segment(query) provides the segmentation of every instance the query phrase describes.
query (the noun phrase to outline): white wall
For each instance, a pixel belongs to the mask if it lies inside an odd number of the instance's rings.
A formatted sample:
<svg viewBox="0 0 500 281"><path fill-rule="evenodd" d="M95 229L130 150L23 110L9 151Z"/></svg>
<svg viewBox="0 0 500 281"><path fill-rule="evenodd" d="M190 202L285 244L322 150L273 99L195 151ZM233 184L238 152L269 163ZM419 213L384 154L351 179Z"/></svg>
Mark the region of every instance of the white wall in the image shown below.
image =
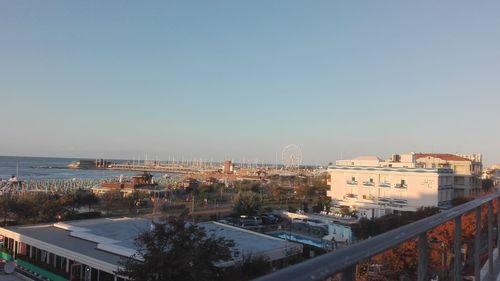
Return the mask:
<svg viewBox="0 0 500 281"><path fill-rule="evenodd" d="M384 213L386 208L391 210L410 211L414 211L420 207L425 206L438 206L439 201L448 201L452 199L453 195L452 185L453 179L453 174L440 174L437 170L419 169L364 167L347 167L333 166L328 170L331 176L330 185L330 189L327 193L337 204L363 210L367 217L373 216L377 217ZM391 206L389 202L384 205L382 198L392 200L396 199L401 200L407 200L406 205ZM395 188L395 184L401 184L403 179L407 187L406 189ZM388 182L391 187L383 187L379 184ZM357 183L353 184L348 184L354 176ZM445 187L442 191L438 190L438 186ZM371 178L373 185L367 185ZM350 194L354 195L355 198L350 198Z"/></svg>

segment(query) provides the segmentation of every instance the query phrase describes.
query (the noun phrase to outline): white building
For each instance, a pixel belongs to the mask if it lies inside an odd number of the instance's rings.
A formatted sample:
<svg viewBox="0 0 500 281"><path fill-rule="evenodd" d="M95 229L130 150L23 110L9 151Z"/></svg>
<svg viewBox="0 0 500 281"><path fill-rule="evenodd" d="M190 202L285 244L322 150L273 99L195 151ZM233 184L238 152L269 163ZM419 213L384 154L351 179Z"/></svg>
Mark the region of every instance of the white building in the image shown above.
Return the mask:
<svg viewBox="0 0 500 281"><path fill-rule="evenodd" d="M464 197L473 196L479 194L481 190L482 162L482 156L478 154L463 155L439 153L416 153L415 158L418 166L425 168L449 168L453 170L454 174L454 197Z"/></svg>
<svg viewBox="0 0 500 281"><path fill-rule="evenodd" d="M414 211L423 206L448 207L453 199L453 187L454 177L453 170L448 168L440 168L428 169L419 167L415 160L415 153L405 155L394 155L391 160L385 161L373 156L356 158L351 160L340 160L328 168L330 189L327 194L336 205L349 207L358 211L360 215L370 218L383 216L394 211Z"/></svg>

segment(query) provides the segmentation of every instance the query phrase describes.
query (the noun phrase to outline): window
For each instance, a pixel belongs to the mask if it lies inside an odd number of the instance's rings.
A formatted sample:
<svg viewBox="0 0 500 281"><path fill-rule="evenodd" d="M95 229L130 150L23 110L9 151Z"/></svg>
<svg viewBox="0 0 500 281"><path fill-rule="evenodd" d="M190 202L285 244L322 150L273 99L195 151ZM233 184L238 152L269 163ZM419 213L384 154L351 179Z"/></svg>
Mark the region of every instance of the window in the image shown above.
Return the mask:
<svg viewBox="0 0 500 281"><path fill-rule="evenodd" d="M369 181L371 183L375 182L374 181L373 178L370 178Z"/></svg>
<svg viewBox="0 0 500 281"><path fill-rule="evenodd" d="M38 262L42 262L42 252L41 250L37 248L36 251L36 261Z"/></svg>
<svg viewBox="0 0 500 281"><path fill-rule="evenodd" d="M103 281L114 281L114 277L113 275L103 271L100 271L100 280Z"/></svg>
<svg viewBox="0 0 500 281"><path fill-rule="evenodd" d="M404 186L406 184L405 180L401 180L401 186Z"/></svg>
<svg viewBox="0 0 500 281"><path fill-rule="evenodd" d="M61 257L57 255L56 254L55 260L55 264L56 268L61 269L62 267Z"/></svg>
<svg viewBox="0 0 500 281"><path fill-rule="evenodd" d="M31 248L31 246L30 245L26 245L26 256L30 258L32 257Z"/></svg>
<svg viewBox="0 0 500 281"><path fill-rule="evenodd" d="M91 281L98 281L98 270L93 268L91 270L90 276L91 274Z"/></svg>
<svg viewBox="0 0 500 281"><path fill-rule="evenodd" d="M356 180L355 176L354 178L353 176L351 179L352 182L355 182Z"/></svg>

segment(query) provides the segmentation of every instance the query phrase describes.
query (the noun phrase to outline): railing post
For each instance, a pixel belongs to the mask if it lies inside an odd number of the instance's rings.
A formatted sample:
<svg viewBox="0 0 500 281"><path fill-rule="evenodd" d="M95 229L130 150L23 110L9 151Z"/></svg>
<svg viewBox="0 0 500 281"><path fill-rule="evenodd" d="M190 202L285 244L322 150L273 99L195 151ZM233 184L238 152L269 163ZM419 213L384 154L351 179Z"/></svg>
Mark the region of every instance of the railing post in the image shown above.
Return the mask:
<svg viewBox="0 0 500 281"><path fill-rule="evenodd" d="M478 281L480 280L480 246L481 218L481 207L483 206L480 206L476 208L476 223L475 225L476 227L474 245L475 250L474 251L474 270L475 280Z"/></svg>
<svg viewBox="0 0 500 281"><path fill-rule="evenodd" d="M500 257L500 197L498 197L497 200L497 235L497 250Z"/></svg>
<svg viewBox="0 0 500 281"><path fill-rule="evenodd" d="M488 223L488 273L490 280L493 280L494 271L493 262L493 206L492 201L488 201L488 215L487 219Z"/></svg>
<svg viewBox="0 0 500 281"><path fill-rule="evenodd" d="M341 281L354 281L356 280L355 271L356 265L349 267L343 270L341 275L342 275Z"/></svg>
<svg viewBox="0 0 500 281"><path fill-rule="evenodd" d="M454 249L454 280L456 281L460 281L462 280L461 273L462 266L461 261L462 257L461 246L462 225L461 224L461 216L459 216L454 219L455 225Z"/></svg>
<svg viewBox="0 0 500 281"><path fill-rule="evenodd" d="M427 272L428 250L427 237L427 233L425 230L425 232L419 234L418 241L418 281L425 281L427 276Z"/></svg>

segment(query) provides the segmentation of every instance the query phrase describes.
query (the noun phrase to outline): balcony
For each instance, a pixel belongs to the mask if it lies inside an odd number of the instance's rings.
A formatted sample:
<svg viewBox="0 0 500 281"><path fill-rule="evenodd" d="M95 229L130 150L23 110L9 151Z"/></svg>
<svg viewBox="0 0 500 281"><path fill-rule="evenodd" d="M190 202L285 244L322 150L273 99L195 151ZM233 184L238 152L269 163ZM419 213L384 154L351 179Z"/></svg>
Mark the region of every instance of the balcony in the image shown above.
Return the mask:
<svg viewBox="0 0 500 281"><path fill-rule="evenodd" d="M348 184L346 185L354 185L355 186L359 184L357 183L359 182L355 181L350 180L350 181L345 182Z"/></svg>
<svg viewBox="0 0 500 281"><path fill-rule="evenodd" d="M358 242L350 246L325 254L257 279L261 281L272 281L325 280L330 279L347 281L356 279L357 275L364 270L376 275L385 274L382 268L378 271L369 272L366 264L379 266L371 261L374 257L389 250L396 249L404 243L409 242L413 243L416 253L412 261L415 266L413 270L404 274L408 279L421 281L430 280L430 276L438 274L435 270L436 265L430 265L432 253L440 255L441 267L439 274L445 276L443 280L470 280L500 280L498 274L500 266L499 259L494 259L494 252L500 251L500 211L494 212L494 204L500 204L500 190L461 205L415 222L392 230L372 238ZM446 224L452 228L454 234L445 241L439 240L432 236L432 231L437 227ZM478 226L471 233L472 237L466 238L465 233L466 226L461 221L465 219Z"/></svg>
<svg viewBox="0 0 500 281"><path fill-rule="evenodd" d="M356 194L349 193L347 194L343 197L350 199L354 199L358 198L358 195Z"/></svg>
<svg viewBox="0 0 500 281"><path fill-rule="evenodd" d="M371 187L375 185L376 184L372 181L363 181L363 186Z"/></svg>
<svg viewBox="0 0 500 281"><path fill-rule="evenodd" d="M362 199L367 200L373 201L375 200L375 196L371 195L364 195L363 194Z"/></svg>
<svg viewBox="0 0 500 281"><path fill-rule="evenodd" d="M407 189L407 184L396 184L395 183L394 188L401 189Z"/></svg>
<svg viewBox="0 0 500 281"><path fill-rule="evenodd" d="M377 185L380 187L386 188L390 188L391 186L392 185L388 182L381 182Z"/></svg>
<svg viewBox="0 0 500 281"><path fill-rule="evenodd" d="M392 201L393 205L400 206L407 206L408 202L406 199L393 199Z"/></svg>
<svg viewBox="0 0 500 281"><path fill-rule="evenodd" d="M384 203L390 203L391 201L391 199L387 197L378 197L378 201Z"/></svg>

